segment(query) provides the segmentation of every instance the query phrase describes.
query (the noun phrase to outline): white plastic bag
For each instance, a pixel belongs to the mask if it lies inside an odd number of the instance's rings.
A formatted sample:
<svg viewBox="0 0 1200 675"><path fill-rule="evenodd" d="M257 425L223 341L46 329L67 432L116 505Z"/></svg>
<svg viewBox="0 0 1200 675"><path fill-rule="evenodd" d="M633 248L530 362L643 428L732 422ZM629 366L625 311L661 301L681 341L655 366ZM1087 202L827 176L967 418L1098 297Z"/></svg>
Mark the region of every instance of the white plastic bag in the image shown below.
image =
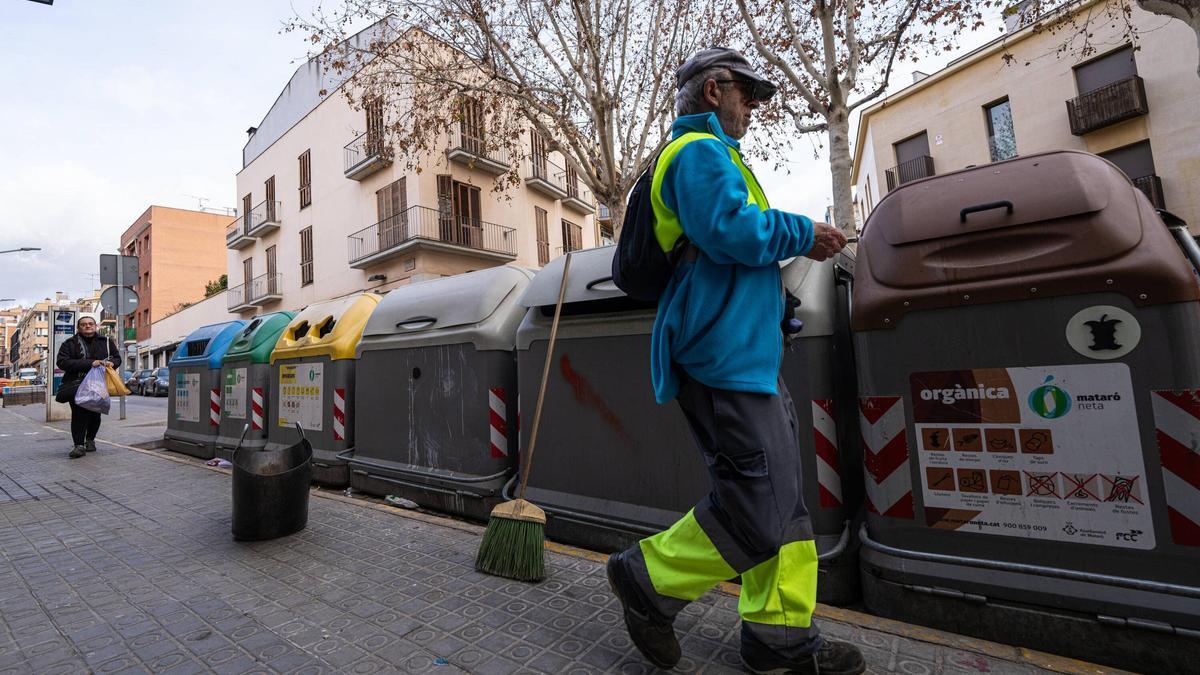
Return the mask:
<svg viewBox="0 0 1200 675"><path fill-rule="evenodd" d="M110 410L110 397L108 391L104 368L92 367L80 384L75 396L75 403L85 409L104 414L108 414Z"/></svg>

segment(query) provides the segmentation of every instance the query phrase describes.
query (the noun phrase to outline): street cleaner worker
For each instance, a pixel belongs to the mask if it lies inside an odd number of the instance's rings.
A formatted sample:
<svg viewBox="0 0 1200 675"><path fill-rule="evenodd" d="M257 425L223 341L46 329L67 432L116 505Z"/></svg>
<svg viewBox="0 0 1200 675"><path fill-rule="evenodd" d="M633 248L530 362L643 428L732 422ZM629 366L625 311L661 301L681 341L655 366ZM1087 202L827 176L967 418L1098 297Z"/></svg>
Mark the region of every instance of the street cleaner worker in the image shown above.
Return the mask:
<svg viewBox="0 0 1200 675"><path fill-rule="evenodd" d="M651 377L658 404L676 399L693 433L711 478L711 492L672 527L608 558L607 579L623 606L628 634L643 655L659 668L673 668L682 656L672 623L680 611L718 583L740 576L741 657L746 668L753 673L858 674L865 670L863 655L854 645L822 638L812 617L816 602L818 560L811 524L802 493L801 452L815 451L800 438L795 408L780 374L785 304L779 261L803 255L821 262L843 249L847 239L833 226L770 208L760 185L741 159L739 141L746 133L754 110L775 93L776 87L757 74L743 55L723 47L701 51L676 70L676 112L671 141L656 160L650 191L654 236L664 251L675 255L675 266L659 299L651 343Z"/></svg>

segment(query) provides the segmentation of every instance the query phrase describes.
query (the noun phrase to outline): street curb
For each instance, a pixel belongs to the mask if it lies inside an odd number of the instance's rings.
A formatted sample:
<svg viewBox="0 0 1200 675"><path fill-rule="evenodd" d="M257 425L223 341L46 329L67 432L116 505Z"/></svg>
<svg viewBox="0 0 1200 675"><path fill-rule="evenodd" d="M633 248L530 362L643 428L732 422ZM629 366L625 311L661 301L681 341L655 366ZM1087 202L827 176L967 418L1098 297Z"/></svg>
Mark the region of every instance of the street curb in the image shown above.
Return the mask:
<svg viewBox="0 0 1200 675"><path fill-rule="evenodd" d="M1114 675L1128 672L1074 659L937 630L818 603L814 613L815 617L885 633L905 639L966 651L1067 675ZM439 515L396 507L368 497L351 497L313 485L309 493L316 497L389 513L412 520L482 536L485 527ZM232 473L230 469L204 465L203 460L175 455L162 450L127 445L97 437L97 441L116 447L163 459L228 475ZM545 551L604 564L608 555L554 542L546 541ZM722 581L715 591L734 597L740 597L740 585ZM47 426L45 428L66 433L62 430ZM161 448L160 440L141 444L156 443Z"/></svg>

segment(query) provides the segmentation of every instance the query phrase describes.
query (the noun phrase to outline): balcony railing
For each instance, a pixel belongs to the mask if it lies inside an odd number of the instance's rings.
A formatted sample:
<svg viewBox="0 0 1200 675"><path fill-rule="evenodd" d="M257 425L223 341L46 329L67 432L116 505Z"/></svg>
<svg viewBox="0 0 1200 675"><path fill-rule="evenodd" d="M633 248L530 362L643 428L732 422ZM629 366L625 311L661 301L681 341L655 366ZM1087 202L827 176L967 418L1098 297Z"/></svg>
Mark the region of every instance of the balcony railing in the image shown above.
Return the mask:
<svg viewBox="0 0 1200 675"><path fill-rule="evenodd" d="M935 175L933 159L929 156L921 156L900 164L885 171L888 190L892 190L899 186L911 181Z"/></svg>
<svg viewBox="0 0 1200 675"><path fill-rule="evenodd" d="M563 205L571 208L577 212L585 214L591 214L595 212L596 208L594 195L587 187L580 182L576 176L574 181L567 180L567 195L563 200Z"/></svg>
<svg viewBox="0 0 1200 675"><path fill-rule="evenodd" d="M568 195L564 170L543 155L532 155L522 158L522 172L529 187L555 200L563 199Z"/></svg>
<svg viewBox="0 0 1200 675"><path fill-rule="evenodd" d="M507 151L500 148L489 147L481 133L466 133L462 128L462 124L451 125L447 155L450 160L459 162L495 175L503 174L511 169L511 161Z"/></svg>
<svg viewBox="0 0 1200 675"><path fill-rule="evenodd" d="M516 233L514 229L476 219L450 215L428 207L414 206L398 214L348 236L348 259L351 267L364 268L409 248L408 244L419 242L435 242L511 258L516 256Z"/></svg>
<svg viewBox="0 0 1200 675"><path fill-rule="evenodd" d="M227 308L231 311L242 311L269 304L282 299L282 275L277 274L264 274L257 277L248 282L229 289L227 293Z"/></svg>
<svg viewBox="0 0 1200 675"><path fill-rule="evenodd" d="M1154 207L1160 209L1166 209L1163 192L1162 181L1157 175L1152 174L1132 179L1134 186L1141 190L1147 196Z"/></svg>
<svg viewBox="0 0 1200 675"><path fill-rule="evenodd" d="M245 216L246 228L246 233L253 237L257 237L277 229L280 225L281 202L276 201L262 201Z"/></svg>
<svg viewBox="0 0 1200 675"><path fill-rule="evenodd" d="M392 163L392 154L391 147L385 144L381 135L377 133L364 132L344 147L344 174L347 179L361 180Z"/></svg>
<svg viewBox="0 0 1200 675"><path fill-rule="evenodd" d="M240 216L227 226L226 235L227 248L236 250L244 248L255 242L255 237L250 235L247 230L246 224L247 220L245 215Z"/></svg>
<svg viewBox="0 0 1200 675"><path fill-rule="evenodd" d="M1089 92L1066 102L1072 134L1079 136L1117 123L1149 113L1144 81L1138 76L1134 75Z"/></svg>

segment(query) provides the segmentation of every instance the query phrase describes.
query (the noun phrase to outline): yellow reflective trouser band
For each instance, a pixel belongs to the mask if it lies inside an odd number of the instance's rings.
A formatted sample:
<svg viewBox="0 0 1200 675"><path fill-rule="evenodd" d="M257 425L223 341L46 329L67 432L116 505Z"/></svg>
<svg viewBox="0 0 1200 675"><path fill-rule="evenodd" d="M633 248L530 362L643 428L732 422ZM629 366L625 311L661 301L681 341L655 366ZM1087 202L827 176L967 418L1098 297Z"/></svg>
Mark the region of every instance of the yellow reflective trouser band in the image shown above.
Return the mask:
<svg viewBox="0 0 1200 675"><path fill-rule="evenodd" d="M816 546L813 540L786 543L776 556L742 574L742 588L739 603L739 614L744 620L756 623L806 628L811 625L812 614L815 608L818 563Z"/></svg>
<svg viewBox="0 0 1200 675"><path fill-rule="evenodd" d="M777 555L743 573L739 613L746 622L794 628L810 628L816 601L817 572L818 564L815 542L810 539L784 544ZM670 528L639 543L651 583L657 595L689 602L695 600L721 581L731 579L738 574L723 558L695 517L694 511L690 511Z"/></svg>
<svg viewBox="0 0 1200 675"><path fill-rule="evenodd" d="M719 582L733 578L737 574L725 561L695 518L693 510L689 512L668 529L639 542L649 576L655 591L660 595L681 600L692 601L698 598Z"/></svg>

